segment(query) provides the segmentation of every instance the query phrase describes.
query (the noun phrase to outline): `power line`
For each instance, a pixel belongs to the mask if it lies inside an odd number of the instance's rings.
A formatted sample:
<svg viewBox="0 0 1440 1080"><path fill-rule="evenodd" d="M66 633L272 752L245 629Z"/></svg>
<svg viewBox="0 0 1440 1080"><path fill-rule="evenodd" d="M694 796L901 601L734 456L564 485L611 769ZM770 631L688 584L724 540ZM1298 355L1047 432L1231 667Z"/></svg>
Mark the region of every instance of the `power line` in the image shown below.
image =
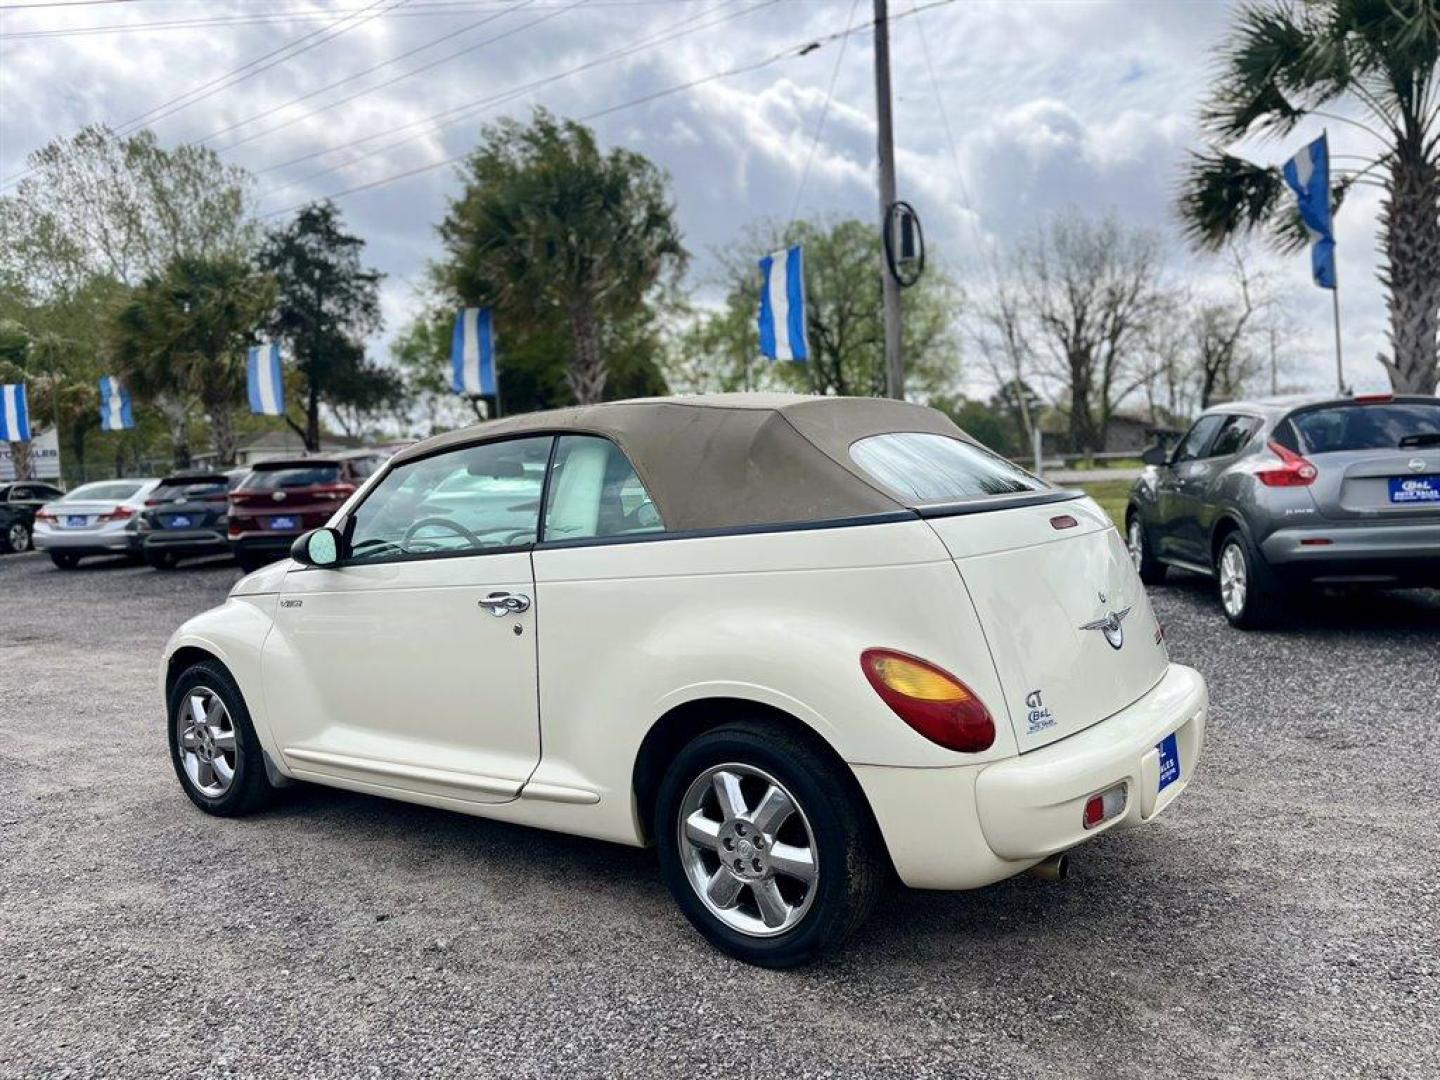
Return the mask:
<svg viewBox="0 0 1440 1080"><path fill-rule="evenodd" d="M855 12L858 8L859 0L853 0L846 22L847 36L841 39L826 95L792 205L786 226L787 232L795 220L818 146L821 139L848 42L848 33L853 25Z"/></svg>
<svg viewBox="0 0 1440 1080"><path fill-rule="evenodd" d="M583 4L587 0L572 0L567 6L549 11L525 23L483 41L456 51L386 80L272 126L253 133L237 140L222 148L222 151L229 151L263 137L282 130L379 90L387 88L416 75L478 50L490 44L513 36L529 28L564 14ZM277 110L267 110L266 115Z"/></svg>
<svg viewBox="0 0 1440 1080"><path fill-rule="evenodd" d="M693 89L699 86L722 79L753 72L808 51L867 29L867 24L794 45L749 64L739 65L703 76L577 117L580 122L593 120ZM412 168L399 173L323 195L318 199L336 199L383 186L461 162L470 155L468 151L441 160ZM934 8L948 5L958 0L932 0L905 13L889 17L892 23ZM290 214L316 200L311 200L263 214L264 219Z"/></svg>
<svg viewBox="0 0 1440 1080"><path fill-rule="evenodd" d="M358 12L343 16L320 28L309 32L239 66L115 126L116 135L128 134L149 123L153 123L249 78L266 69L327 42L375 17L382 5L388 3L390 8L398 7L408 0L373 0ZM11 185L36 171L33 165L0 181L0 188Z"/></svg>
<svg viewBox="0 0 1440 1080"><path fill-rule="evenodd" d="M534 90L610 62L676 39L698 30L721 24L776 4L780 0L764 0L749 7L703 22L697 22L735 0L724 0L701 14L678 20L662 30L587 62L472 102L468 102L395 127L331 147L319 150L258 170L260 174L273 171L365 143L389 135L429 125L438 131L454 125L489 108L525 95ZM426 135L429 131L423 131L364 152L338 164L321 169L271 189L261 197L310 180L404 145Z"/></svg>
<svg viewBox="0 0 1440 1080"><path fill-rule="evenodd" d="M206 142L284 109L356 80L388 66L501 18L514 10L521 10L535 0L523 0L517 6L506 8L477 20L456 31L448 31L400 54L389 58L362 71L358 72L283 103L226 126L205 136L199 141Z"/></svg>

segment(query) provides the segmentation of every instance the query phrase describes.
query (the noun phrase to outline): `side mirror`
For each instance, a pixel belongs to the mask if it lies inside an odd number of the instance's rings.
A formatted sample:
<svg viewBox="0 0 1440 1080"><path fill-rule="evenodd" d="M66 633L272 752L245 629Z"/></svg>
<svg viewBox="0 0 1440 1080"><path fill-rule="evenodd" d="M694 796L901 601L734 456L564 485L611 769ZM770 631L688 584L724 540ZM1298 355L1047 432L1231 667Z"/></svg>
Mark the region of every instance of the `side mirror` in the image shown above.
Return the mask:
<svg viewBox="0 0 1440 1080"><path fill-rule="evenodd" d="M1167 464L1169 460L1169 454L1165 447L1157 444L1146 448L1142 453L1141 460L1146 466L1159 466Z"/></svg>
<svg viewBox="0 0 1440 1080"><path fill-rule="evenodd" d="M330 567L338 563L342 545L342 538L337 530L327 527L321 527L309 531L299 536L293 544L290 553L291 558L304 565L319 567Z"/></svg>

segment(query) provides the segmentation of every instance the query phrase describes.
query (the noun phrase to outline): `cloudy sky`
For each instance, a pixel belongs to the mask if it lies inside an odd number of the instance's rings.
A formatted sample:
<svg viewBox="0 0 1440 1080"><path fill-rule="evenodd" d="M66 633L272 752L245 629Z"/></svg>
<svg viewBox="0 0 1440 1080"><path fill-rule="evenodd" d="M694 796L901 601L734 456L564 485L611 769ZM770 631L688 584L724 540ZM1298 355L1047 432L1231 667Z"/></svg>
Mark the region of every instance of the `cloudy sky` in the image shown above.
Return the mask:
<svg viewBox="0 0 1440 1080"><path fill-rule="evenodd" d="M310 198L334 194L386 279L387 335L413 311L447 198L458 186L449 160L474 146L480 124L540 103L567 117L590 118L603 140L643 152L670 172L698 287L714 266L708 252L731 243L750 220L822 213L874 217L876 211L871 34L829 38L867 21L872 0L74 0L65 3L0 0L0 178L22 172L28 152L87 123L149 121L164 143L201 140L256 173L262 212L280 213ZM1222 268L1188 254L1178 238L1170 209L1185 151L1199 145L1195 115L1234 5L1217 0L891 0L899 189L922 213L932 251L962 281L978 271L977 249L1005 245L1055 213L1115 210L1128 222L1164 230L1174 273L1206 287ZM1348 201L1337 223L1347 374L1361 390L1386 385L1374 354L1384 348L1385 313L1374 275L1375 193L1364 189ZM1323 387L1334 377L1329 296L1310 285L1306 258L1262 258L1293 315L1291 384ZM1245 148L1264 160L1281 161L1319 130L1304 128L1287 144ZM1369 153L1368 135L1331 126L1334 153ZM824 44L801 58L798 47L817 39Z"/></svg>

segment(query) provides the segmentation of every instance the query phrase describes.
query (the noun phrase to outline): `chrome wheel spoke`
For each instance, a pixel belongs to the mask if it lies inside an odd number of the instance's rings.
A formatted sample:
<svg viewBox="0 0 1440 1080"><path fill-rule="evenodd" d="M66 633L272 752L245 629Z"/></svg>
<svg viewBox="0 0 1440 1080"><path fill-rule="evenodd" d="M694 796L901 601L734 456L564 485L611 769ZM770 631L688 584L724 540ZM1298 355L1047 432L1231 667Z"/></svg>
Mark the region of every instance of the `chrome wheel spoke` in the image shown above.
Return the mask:
<svg viewBox="0 0 1440 1080"><path fill-rule="evenodd" d="M208 724L206 703L204 695L199 693L193 693L188 699L188 705L194 726L203 726Z"/></svg>
<svg viewBox="0 0 1440 1080"><path fill-rule="evenodd" d="M773 836L794 810L794 804L789 795L777 785L771 784L751 817L753 824L759 831L767 836Z"/></svg>
<svg viewBox="0 0 1440 1080"><path fill-rule="evenodd" d="M723 819L729 821L744 815L747 809L740 783L740 778L732 772L722 770L714 774L712 783Z"/></svg>
<svg viewBox="0 0 1440 1080"><path fill-rule="evenodd" d="M216 783L216 776L213 768L210 763L197 759L196 776L196 783L203 788L213 787Z"/></svg>
<svg viewBox="0 0 1440 1080"><path fill-rule="evenodd" d="M686 819L685 832L687 839L697 846L713 851L719 848L719 834L721 825L697 810Z"/></svg>
<svg viewBox="0 0 1440 1080"><path fill-rule="evenodd" d="M784 900L774 879L770 878L752 884L752 891L762 918L767 927L777 928L785 924L791 913L790 905Z"/></svg>
<svg viewBox="0 0 1440 1080"><path fill-rule="evenodd" d="M806 917L816 899L820 870L816 838L803 807L781 781L753 765L735 762L712 765L693 779L680 801L674 827L682 869L689 885L713 918L732 930L751 937L771 937L791 931Z"/></svg>
<svg viewBox="0 0 1440 1080"><path fill-rule="evenodd" d="M745 883L726 868L720 867L710 878L705 891L711 902L721 909L734 908Z"/></svg>
<svg viewBox="0 0 1440 1080"><path fill-rule="evenodd" d="M816 869L812 851L808 848L775 842L769 853L769 863L774 871L807 883L814 882L816 875Z"/></svg>
<svg viewBox="0 0 1440 1080"><path fill-rule="evenodd" d="M221 787L228 788L234 777L234 769L223 756L217 756L211 764L212 771Z"/></svg>
<svg viewBox="0 0 1440 1080"><path fill-rule="evenodd" d="M226 731L216 730L212 730L212 736L215 747L222 751L233 752L237 749L235 734L233 730Z"/></svg>

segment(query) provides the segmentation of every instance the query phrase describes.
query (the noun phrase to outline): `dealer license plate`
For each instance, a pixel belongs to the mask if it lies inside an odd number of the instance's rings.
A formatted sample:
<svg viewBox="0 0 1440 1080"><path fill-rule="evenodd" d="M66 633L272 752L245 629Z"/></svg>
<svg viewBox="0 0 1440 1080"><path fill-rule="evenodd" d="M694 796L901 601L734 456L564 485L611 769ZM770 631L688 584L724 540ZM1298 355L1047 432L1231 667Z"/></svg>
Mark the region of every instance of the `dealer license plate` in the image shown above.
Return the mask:
<svg viewBox="0 0 1440 1080"><path fill-rule="evenodd" d="M1158 790L1161 791L1180 778L1180 761L1176 734L1172 733L1165 738L1158 746L1159 756L1159 773Z"/></svg>
<svg viewBox="0 0 1440 1080"><path fill-rule="evenodd" d="M1393 477L1389 479L1389 498L1391 503L1398 504L1423 503L1440 503L1440 474L1408 477Z"/></svg>

